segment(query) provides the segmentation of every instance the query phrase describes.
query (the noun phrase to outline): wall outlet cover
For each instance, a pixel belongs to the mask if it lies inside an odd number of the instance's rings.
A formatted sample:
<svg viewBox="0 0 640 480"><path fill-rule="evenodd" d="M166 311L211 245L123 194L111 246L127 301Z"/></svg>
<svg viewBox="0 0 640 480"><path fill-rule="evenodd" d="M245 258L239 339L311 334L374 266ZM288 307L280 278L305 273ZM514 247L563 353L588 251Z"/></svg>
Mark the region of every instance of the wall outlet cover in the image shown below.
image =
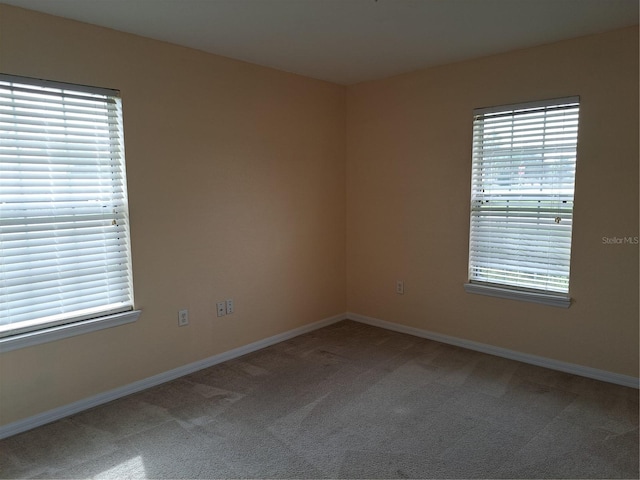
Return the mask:
<svg viewBox="0 0 640 480"><path fill-rule="evenodd" d="M186 309L180 309L178 313L178 325L182 327L188 325L189 321L188 314L188 310Z"/></svg>

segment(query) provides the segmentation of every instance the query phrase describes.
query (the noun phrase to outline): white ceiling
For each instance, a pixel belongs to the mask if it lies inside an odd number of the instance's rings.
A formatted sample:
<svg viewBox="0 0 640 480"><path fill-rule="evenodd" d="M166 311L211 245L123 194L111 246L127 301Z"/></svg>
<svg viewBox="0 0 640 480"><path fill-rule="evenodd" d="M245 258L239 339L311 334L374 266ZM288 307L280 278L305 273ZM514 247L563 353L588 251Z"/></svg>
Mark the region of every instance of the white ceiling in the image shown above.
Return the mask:
<svg viewBox="0 0 640 480"><path fill-rule="evenodd" d="M177 44L245 61L340 84L350 84L394 75L436 65L528 47L638 24L639 0L0 0L5 3L82 21Z"/></svg>

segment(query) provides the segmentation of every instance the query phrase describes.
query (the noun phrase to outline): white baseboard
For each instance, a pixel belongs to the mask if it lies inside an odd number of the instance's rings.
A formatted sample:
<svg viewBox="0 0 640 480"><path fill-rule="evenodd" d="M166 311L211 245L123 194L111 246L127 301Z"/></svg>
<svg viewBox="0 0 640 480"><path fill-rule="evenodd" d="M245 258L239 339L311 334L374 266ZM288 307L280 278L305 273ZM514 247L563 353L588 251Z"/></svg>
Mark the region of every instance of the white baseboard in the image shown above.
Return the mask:
<svg viewBox="0 0 640 480"><path fill-rule="evenodd" d="M366 324L383 328L456 346L518 361L559 371L633 388L639 389L639 378L615 373L593 368L533 355L446 335L390 322L349 312L347 311L346 318Z"/></svg>
<svg viewBox="0 0 640 480"><path fill-rule="evenodd" d="M321 320L211 357L158 374L106 392L5 425L0 427L0 439L9 437L117 399L178 378L208 367L236 358L346 319L456 346L547 368L633 388L639 388L639 378L623 375L588 367L559 361L458 338L348 312Z"/></svg>
<svg viewBox="0 0 640 480"><path fill-rule="evenodd" d="M256 342L173 369L94 396L71 403L0 427L0 440L66 417L111 401L149 388L178 378L208 367L242 356L275 344L338 322L347 318L345 314L341 314L324 319Z"/></svg>

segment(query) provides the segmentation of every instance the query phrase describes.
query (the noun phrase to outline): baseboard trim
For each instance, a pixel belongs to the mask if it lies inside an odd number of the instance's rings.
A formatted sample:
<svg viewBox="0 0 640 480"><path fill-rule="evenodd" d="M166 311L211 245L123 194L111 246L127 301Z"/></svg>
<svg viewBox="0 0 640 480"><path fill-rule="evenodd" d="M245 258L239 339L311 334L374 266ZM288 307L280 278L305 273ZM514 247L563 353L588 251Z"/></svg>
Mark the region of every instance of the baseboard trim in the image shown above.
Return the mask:
<svg viewBox="0 0 640 480"><path fill-rule="evenodd" d="M346 313L346 318L362 323L416 336L456 346L526 363L580 376L638 389L640 385L638 378L597 369L529 354L481 343L394 323L350 312Z"/></svg>
<svg viewBox="0 0 640 480"><path fill-rule="evenodd" d="M108 391L8 424L0 427L0 439L6 438L49 423L117 399L181 377L200 370L253 352L346 319L346 313L334 316L263 339L238 348L191 363Z"/></svg>
<svg viewBox="0 0 640 480"><path fill-rule="evenodd" d="M390 330L436 341L559 371L633 388L639 389L638 378L519 352L395 323L350 312L347 312L287 331L274 336L155 375L112 390L53 409L0 427L0 439L6 438L143 390L168 382L197 371L253 352L346 319Z"/></svg>
<svg viewBox="0 0 640 480"><path fill-rule="evenodd" d="M509 359L571 374L633 388L639 388L640 379L630 376L575 364L520 352L460 338L411 327L350 312L347 312L347 318L354 321L403 333L443 343Z"/></svg>

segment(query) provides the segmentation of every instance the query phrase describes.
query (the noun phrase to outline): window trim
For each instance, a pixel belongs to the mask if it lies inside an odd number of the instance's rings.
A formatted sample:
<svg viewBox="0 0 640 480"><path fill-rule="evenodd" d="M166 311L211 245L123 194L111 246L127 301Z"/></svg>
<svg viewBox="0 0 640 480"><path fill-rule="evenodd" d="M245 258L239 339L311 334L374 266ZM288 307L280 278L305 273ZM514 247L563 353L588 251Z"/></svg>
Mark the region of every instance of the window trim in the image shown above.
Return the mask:
<svg viewBox="0 0 640 480"><path fill-rule="evenodd" d="M471 279L471 230L469 236L469 255L467 264L469 269L468 280L464 285L465 292L507 299L525 301L569 309L571 302L570 291L560 292L538 290L504 284L495 284ZM580 96L569 96L566 97L496 106L473 109L474 123L476 117L494 113L500 116L500 112L508 112L504 115L513 115L514 111L550 107L567 108L561 104L575 103L580 104ZM473 222L473 214L470 210L470 227ZM572 208L572 217L574 215L575 199ZM472 195L475 183L472 177ZM575 194L575 175L574 177L574 196ZM578 138L576 132L576 148ZM473 159L475 163L475 153ZM473 147L475 148L475 139Z"/></svg>
<svg viewBox="0 0 640 480"><path fill-rule="evenodd" d="M75 322L28 332L11 336L0 338L0 353L2 353L63 339L100 330L130 323L137 321L142 312L141 310L131 310L129 311Z"/></svg>
<svg viewBox="0 0 640 480"><path fill-rule="evenodd" d="M37 325L21 327L0 334L0 353L14 350L104 329L137 321L142 310L135 310L135 304L133 286L133 271L131 257L131 238L127 196L128 198L125 164L123 157L121 162L122 176L121 184L124 188L124 198L126 225L126 237L124 241L127 251L126 257L128 266L129 300L126 305L109 310L98 306L94 313L89 313ZM112 103L114 98L119 112L116 128L119 132L119 143L124 149L124 136L122 118L121 94L119 90L15 75L0 73L0 80L5 82L31 85L35 87L69 91L92 95L97 95L110 98L105 102ZM70 98L75 94L71 93L66 95ZM16 87L17 91L22 87Z"/></svg>

